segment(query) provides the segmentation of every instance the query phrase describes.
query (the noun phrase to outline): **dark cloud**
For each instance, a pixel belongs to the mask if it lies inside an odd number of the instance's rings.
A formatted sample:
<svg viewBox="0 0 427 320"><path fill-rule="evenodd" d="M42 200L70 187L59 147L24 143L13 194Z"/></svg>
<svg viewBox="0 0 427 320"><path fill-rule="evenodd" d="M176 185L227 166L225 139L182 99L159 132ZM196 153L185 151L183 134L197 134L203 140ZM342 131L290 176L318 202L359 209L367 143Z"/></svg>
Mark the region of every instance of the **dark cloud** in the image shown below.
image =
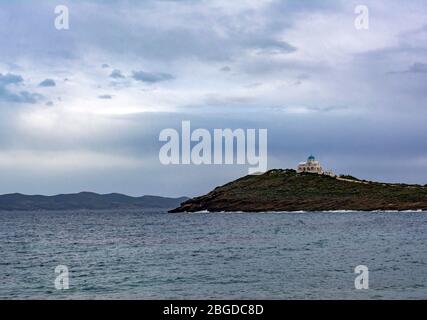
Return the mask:
<svg viewBox="0 0 427 320"><path fill-rule="evenodd" d="M406 70L400 71L395 71L389 72L387 73L392 75L395 74L403 74L412 73L417 74L427 73L427 64L418 62L416 62L409 66Z"/></svg>
<svg viewBox="0 0 427 320"><path fill-rule="evenodd" d="M423 63L418 63L418 62L411 65L406 72L411 73L427 73L427 64Z"/></svg>
<svg viewBox="0 0 427 320"><path fill-rule="evenodd" d="M254 42L253 44L258 54L284 54L293 52L297 50L297 48L293 46L286 42L272 40L270 39L263 39L255 41Z"/></svg>
<svg viewBox="0 0 427 320"><path fill-rule="evenodd" d="M0 73L0 101L6 102L17 103L35 103L42 98L42 95L36 93L32 93L27 91L23 91L15 92L10 89L9 85L20 85L23 81L22 76L8 73L4 75Z"/></svg>
<svg viewBox="0 0 427 320"><path fill-rule="evenodd" d="M41 99L43 98L43 96L37 93L33 93L26 91L21 91L17 93L10 92L9 90L3 87L0 87L0 101L6 102L19 103L31 103L31 104L35 103Z"/></svg>
<svg viewBox="0 0 427 320"><path fill-rule="evenodd" d="M6 86L10 84L17 84L23 82L23 78L19 75L11 74L9 73L4 75L0 73L0 86Z"/></svg>
<svg viewBox="0 0 427 320"><path fill-rule="evenodd" d="M49 79L46 79L39 83L39 86L42 87L52 87L56 86L55 80L47 78Z"/></svg>
<svg viewBox="0 0 427 320"><path fill-rule="evenodd" d="M106 95L101 95L97 97L100 99L112 99L112 96L108 94L104 94Z"/></svg>
<svg viewBox="0 0 427 320"><path fill-rule="evenodd" d="M132 76L135 80L149 83L153 83L170 80L174 79L174 78L171 74L165 73L153 73L142 71L133 71L133 75Z"/></svg>
<svg viewBox="0 0 427 320"><path fill-rule="evenodd" d="M109 65L107 64L102 64L102 66L100 67L105 68L109 68Z"/></svg>
<svg viewBox="0 0 427 320"><path fill-rule="evenodd" d="M121 79L126 77L121 73L121 71L117 69L116 69L115 69L111 72L110 77L116 79Z"/></svg>

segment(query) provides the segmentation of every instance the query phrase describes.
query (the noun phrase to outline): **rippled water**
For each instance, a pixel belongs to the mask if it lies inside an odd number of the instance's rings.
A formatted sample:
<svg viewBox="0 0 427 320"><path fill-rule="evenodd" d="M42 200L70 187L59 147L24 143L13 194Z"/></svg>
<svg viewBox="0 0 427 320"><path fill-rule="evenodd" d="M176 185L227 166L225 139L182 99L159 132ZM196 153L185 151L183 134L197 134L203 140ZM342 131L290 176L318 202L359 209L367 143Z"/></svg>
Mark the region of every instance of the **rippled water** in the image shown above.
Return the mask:
<svg viewBox="0 0 427 320"><path fill-rule="evenodd" d="M104 211L100 212L0 212L0 298L28 298L79 299L83 298L152 299L162 298L187 299L193 298L306 299L427 298L427 213L262 213L178 214ZM369 269L370 290L356 290L354 286L354 268L358 265L367 265ZM56 290L54 286L55 268L59 264L68 266L70 274L70 290Z"/></svg>

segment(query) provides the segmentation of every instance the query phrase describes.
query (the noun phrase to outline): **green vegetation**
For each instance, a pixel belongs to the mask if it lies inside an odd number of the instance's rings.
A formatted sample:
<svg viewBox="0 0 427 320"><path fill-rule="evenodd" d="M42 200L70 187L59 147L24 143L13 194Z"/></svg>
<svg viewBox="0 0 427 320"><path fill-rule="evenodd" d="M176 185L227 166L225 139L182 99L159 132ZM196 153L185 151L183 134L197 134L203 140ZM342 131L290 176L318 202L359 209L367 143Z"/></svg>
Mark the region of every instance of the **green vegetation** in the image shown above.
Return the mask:
<svg viewBox="0 0 427 320"><path fill-rule="evenodd" d="M329 210L398 210L427 209L427 187L418 185L392 184L363 181L351 176L339 177L349 180L341 180L330 176L307 173L298 173L294 170L273 169L263 174L246 176L215 189L206 195L189 200L171 212L181 212L186 211L191 212L204 210L217 211L293 211L304 210L308 211Z"/></svg>

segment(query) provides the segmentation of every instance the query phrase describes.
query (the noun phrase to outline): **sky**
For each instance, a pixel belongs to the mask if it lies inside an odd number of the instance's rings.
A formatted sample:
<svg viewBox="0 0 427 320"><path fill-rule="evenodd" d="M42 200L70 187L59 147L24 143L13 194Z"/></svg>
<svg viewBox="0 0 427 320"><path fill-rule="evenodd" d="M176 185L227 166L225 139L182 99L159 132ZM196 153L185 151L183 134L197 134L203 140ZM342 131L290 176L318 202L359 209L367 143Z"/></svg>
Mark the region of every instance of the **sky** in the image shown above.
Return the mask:
<svg viewBox="0 0 427 320"><path fill-rule="evenodd" d="M182 120L190 120L192 128L268 129L268 168L294 168L310 154L316 155L325 169L366 179L390 182L427 183L427 3L418 0L321 1L251 0L229 1L225 0L67 1L0 1L0 193L53 194L89 191L104 193L117 192L133 195L196 196L248 173L248 165L162 165L159 160L159 133L166 128L180 129ZM69 9L69 30L55 29L55 7L60 4ZM356 8L361 3L369 9L369 29L355 28Z"/></svg>

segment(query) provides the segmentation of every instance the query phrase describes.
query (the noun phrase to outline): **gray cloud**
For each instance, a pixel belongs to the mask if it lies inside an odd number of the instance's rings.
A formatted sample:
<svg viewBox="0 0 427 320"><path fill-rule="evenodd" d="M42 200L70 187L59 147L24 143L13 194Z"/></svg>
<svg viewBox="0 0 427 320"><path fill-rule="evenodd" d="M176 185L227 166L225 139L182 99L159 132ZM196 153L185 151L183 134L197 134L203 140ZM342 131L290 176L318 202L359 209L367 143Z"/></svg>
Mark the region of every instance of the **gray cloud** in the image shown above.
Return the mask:
<svg viewBox="0 0 427 320"><path fill-rule="evenodd" d="M22 76L8 73L4 75L0 73L0 101L6 102L17 103L35 103L42 98L42 95L36 93L32 93L25 90L22 90L17 92L10 90L10 85L19 85L24 82Z"/></svg>
<svg viewBox="0 0 427 320"><path fill-rule="evenodd" d="M19 103L29 103L33 104L37 102L41 99L43 98L43 96L37 93L33 93L26 91L21 91L17 93L14 93L9 91L5 88L4 87L0 87L0 101L6 102Z"/></svg>
<svg viewBox="0 0 427 320"><path fill-rule="evenodd" d="M284 54L293 52L297 50L297 48L293 46L288 43L280 41L276 41L271 39L259 39L261 40L254 41L252 44L259 55L260 54Z"/></svg>
<svg viewBox="0 0 427 320"><path fill-rule="evenodd" d="M133 71L132 77L136 80L138 81L150 83L154 83L164 81L171 80L175 78L170 74L166 73L153 73L142 71Z"/></svg>
<svg viewBox="0 0 427 320"><path fill-rule="evenodd" d="M388 72L386 73L392 75L405 74L418 74L427 73L427 64L417 62L415 63L414 63L404 70L400 71L394 71Z"/></svg>
<svg viewBox="0 0 427 320"><path fill-rule="evenodd" d="M112 96L108 94L104 94L106 95L101 95L97 97L100 99L112 99Z"/></svg>
<svg viewBox="0 0 427 320"><path fill-rule="evenodd" d="M52 87L56 86L55 80L47 78L49 79L46 79L39 83L39 86L42 87Z"/></svg>
<svg viewBox="0 0 427 320"><path fill-rule="evenodd" d="M121 71L117 69L116 69L115 69L111 72L110 77L116 79L122 79L126 77L121 73Z"/></svg>
<svg viewBox="0 0 427 320"><path fill-rule="evenodd" d="M409 117L402 117L399 121L386 115L382 118L372 119L372 115L344 115L336 116L331 113L318 113L305 116L285 114L281 112L276 111L265 113L238 113L194 114L172 113L160 114L150 113L105 119L107 125L103 131L75 136L52 135L44 136L16 131L12 134L13 140L19 139L20 145L36 154L46 152L59 155L68 152L80 151L92 152L96 150L108 156L118 156L140 160L141 165L136 167L113 168L106 174L102 163L91 163L90 169L65 164L60 173L54 174L49 168L32 171L32 167L26 168L25 173L9 173L2 177L1 193L19 190L32 193L32 179L44 175L44 179L39 179L36 186L38 193L50 193L79 191L83 185L91 190L107 192L142 193L151 193L167 195L176 195L185 194L191 196L199 195L217 186L247 173L247 167L226 165L220 166L162 166L158 160L158 152L163 143L158 141L159 132L165 128L175 128L180 132L182 119L191 120L191 129L206 128L211 132L215 128L268 128L268 144L269 168L293 168L311 153L320 159L325 168L332 169L336 172L352 174L360 178L381 180L426 183L426 178L418 173L427 169L427 143L424 138L427 133L423 118L414 121ZM0 146L3 151L12 146L9 126L5 136L0 134ZM175 187L186 180L185 189ZM149 123L149 126L141 126L141 123ZM42 159L35 158L42 165ZM68 176L73 182L70 186Z"/></svg>
<svg viewBox="0 0 427 320"><path fill-rule="evenodd" d="M23 78L19 75L11 74L9 73L4 75L0 73L0 86L6 86L10 84L16 84L21 83L23 82Z"/></svg>
<svg viewBox="0 0 427 320"><path fill-rule="evenodd" d="M418 62L411 65L406 72L411 73L427 73L427 64L423 63L418 63Z"/></svg>

